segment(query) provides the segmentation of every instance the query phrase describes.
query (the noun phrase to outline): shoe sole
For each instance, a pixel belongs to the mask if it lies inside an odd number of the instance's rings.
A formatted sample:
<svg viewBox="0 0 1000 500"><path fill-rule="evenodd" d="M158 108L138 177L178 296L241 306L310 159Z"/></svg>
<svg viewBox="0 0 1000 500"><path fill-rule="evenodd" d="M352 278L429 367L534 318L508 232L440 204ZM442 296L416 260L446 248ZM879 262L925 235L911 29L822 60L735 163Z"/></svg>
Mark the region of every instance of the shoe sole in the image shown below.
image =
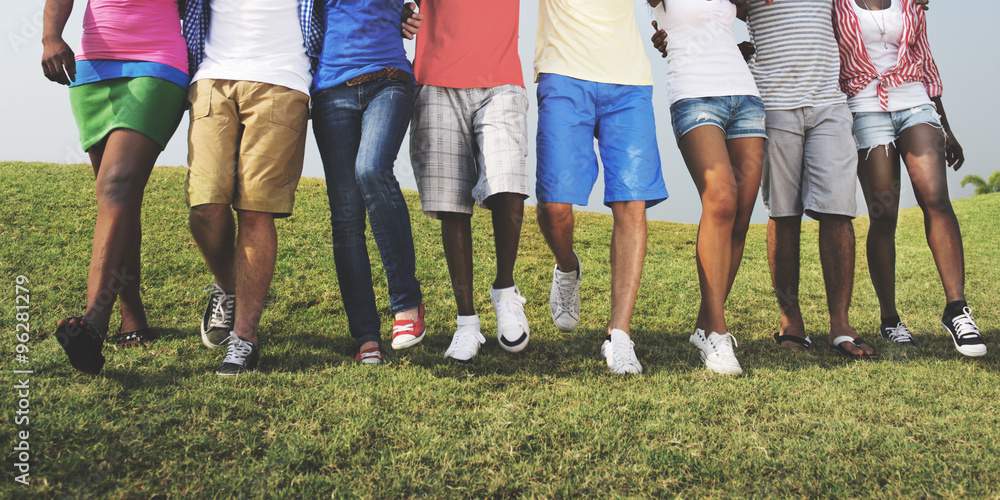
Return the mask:
<svg viewBox="0 0 1000 500"><path fill-rule="evenodd" d="M522 351L527 346L529 339L529 334L523 331L522 334L517 340L509 344L505 337L498 335L498 342L505 351L512 353L516 353Z"/></svg>
<svg viewBox="0 0 1000 500"><path fill-rule="evenodd" d="M978 344L983 347L981 352L977 351L969 351L967 347L959 346L957 340L948 327L942 321L942 326L948 331L949 335L952 339L956 349L959 353L965 356L970 357L984 357L987 353L987 349L985 344Z"/></svg>
<svg viewBox="0 0 1000 500"><path fill-rule="evenodd" d="M391 347L396 350L405 349L413 346L420 343L424 339L426 332L420 334L421 335L408 340L402 341L397 341L397 338L392 340Z"/></svg>
<svg viewBox="0 0 1000 500"><path fill-rule="evenodd" d="M702 360L705 364L706 368L715 373L723 375L739 375L743 373L742 367L731 367L727 365L719 365L708 361L703 354L702 356Z"/></svg>

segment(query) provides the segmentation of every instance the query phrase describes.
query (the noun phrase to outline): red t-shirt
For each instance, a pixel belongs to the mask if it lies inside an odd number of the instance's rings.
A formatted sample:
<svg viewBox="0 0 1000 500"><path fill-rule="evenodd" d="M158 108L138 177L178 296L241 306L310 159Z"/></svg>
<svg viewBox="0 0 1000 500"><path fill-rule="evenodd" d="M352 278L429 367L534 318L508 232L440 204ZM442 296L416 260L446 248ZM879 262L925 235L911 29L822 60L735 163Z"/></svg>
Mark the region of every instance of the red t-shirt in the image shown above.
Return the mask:
<svg viewBox="0 0 1000 500"><path fill-rule="evenodd" d="M417 37L414 71L418 83L451 88L484 88L508 84L524 86L518 50L518 34L519 0L500 0L492 3L482 0L422 0L420 11L426 15Z"/></svg>

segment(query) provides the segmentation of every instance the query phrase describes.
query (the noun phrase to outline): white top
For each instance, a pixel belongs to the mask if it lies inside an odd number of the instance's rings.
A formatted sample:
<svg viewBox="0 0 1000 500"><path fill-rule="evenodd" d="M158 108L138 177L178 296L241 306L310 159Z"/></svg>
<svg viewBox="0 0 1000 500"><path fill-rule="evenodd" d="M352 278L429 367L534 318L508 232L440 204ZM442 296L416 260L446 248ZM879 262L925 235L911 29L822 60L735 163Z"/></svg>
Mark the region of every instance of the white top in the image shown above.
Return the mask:
<svg viewBox="0 0 1000 500"><path fill-rule="evenodd" d="M298 17L299 0L212 0L208 35L205 46L205 56L191 82L201 79L222 79L259 82L282 86L308 94L312 80L310 59L307 54Z"/></svg>
<svg viewBox="0 0 1000 500"><path fill-rule="evenodd" d="M737 7L728 0L664 0L653 10L659 27L666 31L668 73L666 81L670 103L689 98L746 95L760 96L753 77L737 45L733 28L736 17Z"/></svg>
<svg viewBox="0 0 1000 500"><path fill-rule="evenodd" d="M860 25L865 47L877 72L884 73L897 65L903 30L903 14L900 0L893 0L889 8L879 11L869 11L859 6L852 0ZM906 82L897 87L888 87L888 111L899 111L931 103L923 82ZM878 80L873 80L866 88L847 101L852 112L882 112L877 91ZM885 31L884 40L881 33Z"/></svg>
<svg viewBox="0 0 1000 500"><path fill-rule="evenodd" d="M633 0L539 0L539 13L534 68L536 83L540 73L550 73L588 81L613 84L651 86L653 82L651 68L643 48L643 39L637 27Z"/></svg>
<svg viewBox="0 0 1000 500"><path fill-rule="evenodd" d="M833 21L833 0L778 0L768 6L764 0L754 0L748 4L747 22L749 31L757 52L751 60L750 68L767 110L785 110L809 107L827 106L846 102L846 97L839 88L840 65L838 44L834 34Z"/></svg>

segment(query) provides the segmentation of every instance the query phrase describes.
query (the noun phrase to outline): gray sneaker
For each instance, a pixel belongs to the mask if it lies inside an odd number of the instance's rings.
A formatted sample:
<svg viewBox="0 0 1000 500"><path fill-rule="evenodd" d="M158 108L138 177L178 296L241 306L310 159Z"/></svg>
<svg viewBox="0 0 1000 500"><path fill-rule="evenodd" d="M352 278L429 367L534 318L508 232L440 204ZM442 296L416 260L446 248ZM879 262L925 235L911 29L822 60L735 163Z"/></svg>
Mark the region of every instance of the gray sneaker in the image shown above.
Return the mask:
<svg viewBox="0 0 1000 500"><path fill-rule="evenodd" d="M215 283L204 288L204 292L209 293L209 300L201 324L201 335L203 343L206 347L211 349L224 345L229 341L234 322L235 295L227 293Z"/></svg>
<svg viewBox="0 0 1000 500"><path fill-rule="evenodd" d="M554 269L553 280L550 295L550 308L552 319L559 330L565 332L571 332L577 327L580 315L580 293L579 289L582 276L582 266L577 256L578 265L576 271L564 272L560 271L556 265Z"/></svg>

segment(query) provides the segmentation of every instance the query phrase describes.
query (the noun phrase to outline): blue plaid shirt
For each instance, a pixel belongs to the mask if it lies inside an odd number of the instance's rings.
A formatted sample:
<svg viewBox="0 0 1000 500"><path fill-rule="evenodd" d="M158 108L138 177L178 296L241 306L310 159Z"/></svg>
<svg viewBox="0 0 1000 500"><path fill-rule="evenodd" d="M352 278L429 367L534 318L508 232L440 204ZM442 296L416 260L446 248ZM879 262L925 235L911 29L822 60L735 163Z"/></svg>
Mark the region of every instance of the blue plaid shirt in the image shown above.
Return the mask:
<svg viewBox="0 0 1000 500"><path fill-rule="evenodd" d="M187 45L190 74L193 76L204 57L205 42L208 34L210 15L210 0L188 0L184 6L182 31ZM310 58L313 73L315 73L322 48L324 32L323 15L315 15L314 8L314 0L299 0L299 21L302 32L307 54Z"/></svg>

